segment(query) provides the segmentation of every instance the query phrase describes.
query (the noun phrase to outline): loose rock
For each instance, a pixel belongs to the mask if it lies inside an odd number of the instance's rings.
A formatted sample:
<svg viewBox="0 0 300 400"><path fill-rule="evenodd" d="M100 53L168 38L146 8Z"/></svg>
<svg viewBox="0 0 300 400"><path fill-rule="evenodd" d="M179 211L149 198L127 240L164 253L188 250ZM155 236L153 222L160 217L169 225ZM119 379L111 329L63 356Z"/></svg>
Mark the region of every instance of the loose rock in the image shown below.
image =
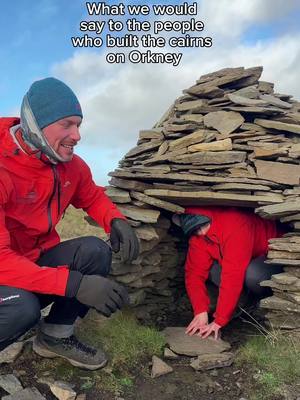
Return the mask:
<svg viewBox="0 0 300 400"><path fill-rule="evenodd" d="M7 374L9 375L0 375L0 387L10 394L14 394L23 389L21 382L12 374Z"/></svg>
<svg viewBox="0 0 300 400"><path fill-rule="evenodd" d="M162 360L156 356L153 356L152 359L152 367L151 376L152 378L156 378L163 375L173 372L173 368L171 367Z"/></svg>

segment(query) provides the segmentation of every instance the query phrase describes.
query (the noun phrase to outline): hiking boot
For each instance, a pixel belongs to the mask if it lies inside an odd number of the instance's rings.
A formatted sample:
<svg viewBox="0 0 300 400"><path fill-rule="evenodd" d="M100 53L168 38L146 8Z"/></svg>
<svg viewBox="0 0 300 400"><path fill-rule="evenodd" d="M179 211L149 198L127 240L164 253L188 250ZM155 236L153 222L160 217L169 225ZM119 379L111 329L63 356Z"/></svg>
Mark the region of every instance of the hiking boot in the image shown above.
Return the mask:
<svg viewBox="0 0 300 400"><path fill-rule="evenodd" d="M74 366L90 370L95 370L105 366L107 362L107 358L104 352L82 343L73 335L67 338L57 338L49 336L43 333L39 332L34 341L33 342L33 350L39 355L43 357L50 358L60 357L66 359Z"/></svg>

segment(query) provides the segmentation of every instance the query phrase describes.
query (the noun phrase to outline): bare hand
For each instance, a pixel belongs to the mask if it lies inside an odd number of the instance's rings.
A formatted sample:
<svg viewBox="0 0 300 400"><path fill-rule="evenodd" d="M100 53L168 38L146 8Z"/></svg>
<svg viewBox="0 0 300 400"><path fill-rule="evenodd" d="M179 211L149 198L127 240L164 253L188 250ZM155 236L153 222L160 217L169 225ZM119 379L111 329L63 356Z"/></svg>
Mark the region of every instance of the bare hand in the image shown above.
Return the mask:
<svg viewBox="0 0 300 400"><path fill-rule="evenodd" d="M208 323L208 314L207 312L203 312L196 315L186 329L185 333L191 336L195 334L199 331L200 335L202 331L202 330Z"/></svg>
<svg viewBox="0 0 300 400"><path fill-rule="evenodd" d="M220 338L221 332L220 333L221 326L215 323L216 322L210 322L212 323L208 324L201 329L200 333L202 338L206 338L212 334L214 335L214 339L216 339L216 340Z"/></svg>

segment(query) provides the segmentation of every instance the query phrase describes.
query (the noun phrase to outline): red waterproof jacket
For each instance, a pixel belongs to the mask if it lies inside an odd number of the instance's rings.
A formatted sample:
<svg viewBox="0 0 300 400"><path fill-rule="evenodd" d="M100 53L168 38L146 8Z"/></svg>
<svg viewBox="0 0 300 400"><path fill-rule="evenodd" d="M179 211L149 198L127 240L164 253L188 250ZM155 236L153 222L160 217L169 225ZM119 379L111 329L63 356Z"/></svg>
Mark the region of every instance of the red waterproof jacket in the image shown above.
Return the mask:
<svg viewBox="0 0 300 400"><path fill-rule="evenodd" d="M246 269L253 258L266 254L268 247L268 239L282 236L277 230L275 221L264 220L252 212L231 207L212 207L191 207L186 209L185 213L207 215L211 220L211 226L206 236L191 236L189 243L189 247L185 267L185 279L186 287L195 315L209 310L209 299L205 284L212 264L215 260L221 265L221 279L218 300L215 315L215 322L221 326L226 325L230 320L239 299L243 286Z"/></svg>
<svg viewBox="0 0 300 400"><path fill-rule="evenodd" d="M113 218L125 218L105 194L104 189L93 182L90 170L86 163L79 157L75 155L70 162L54 164L43 162L34 155L29 155L19 149L9 132L11 127L20 123L19 118L0 118L0 285L11 286L35 292L60 295L64 295L69 274L68 265L53 268L45 266L41 267L35 263L42 252L58 244L60 240L55 228L66 208L71 204L75 207L83 209L109 233L110 225Z"/></svg>

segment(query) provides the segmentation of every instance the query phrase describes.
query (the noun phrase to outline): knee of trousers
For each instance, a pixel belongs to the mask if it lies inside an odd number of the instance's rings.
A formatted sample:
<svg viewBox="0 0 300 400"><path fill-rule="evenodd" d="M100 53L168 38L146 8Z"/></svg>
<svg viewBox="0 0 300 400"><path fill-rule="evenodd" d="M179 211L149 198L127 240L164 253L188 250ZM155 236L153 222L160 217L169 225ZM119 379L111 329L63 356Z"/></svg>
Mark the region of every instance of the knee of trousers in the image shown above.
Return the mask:
<svg viewBox="0 0 300 400"><path fill-rule="evenodd" d="M14 338L16 339L38 323L41 315L40 310L40 304L38 298L32 293L18 289L16 293L19 297L13 299L6 302L1 303L0 308L0 342Z"/></svg>
<svg viewBox="0 0 300 400"><path fill-rule="evenodd" d="M82 273L87 274L94 274L104 276L108 275L110 271L112 259L112 251L109 245L98 237L90 236L85 238L84 242L81 245L81 251L84 256L84 260L88 263L88 268Z"/></svg>
<svg viewBox="0 0 300 400"><path fill-rule="evenodd" d="M282 266L277 265L273 266L268 265L264 263L265 257L259 257L253 260L252 260L247 269L245 279L245 286L255 294L260 295L271 294L271 290L268 288L260 286L260 282L271 279L271 275L279 273L283 271Z"/></svg>

